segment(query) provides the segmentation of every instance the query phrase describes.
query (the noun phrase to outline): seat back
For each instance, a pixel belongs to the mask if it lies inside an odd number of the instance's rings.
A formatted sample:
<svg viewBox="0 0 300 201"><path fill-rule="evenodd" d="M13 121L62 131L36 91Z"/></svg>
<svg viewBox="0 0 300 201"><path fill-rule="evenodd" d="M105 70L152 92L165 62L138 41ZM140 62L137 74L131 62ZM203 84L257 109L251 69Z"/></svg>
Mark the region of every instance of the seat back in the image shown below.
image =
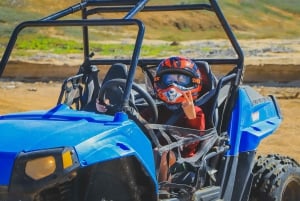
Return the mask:
<svg viewBox="0 0 300 201"><path fill-rule="evenodd" d="M218 116L218 108L216 108L216 111L212 111L215 99L214 96L210 96L208 93L214 89L216 88L218 80L212 72L210 67L208 63L204 61L196 61L196 66L197 64L199 71L200 69L202 84L202 88L199 99L207 94L206 98L202 99L202 102L200 106L202 109L205 115L206 123L206 128L209 128L214 127L216 122L217 122Z"/></svg>
<svg viewBox="0 0 300 201"><path fill-rule="evenodd" d="M127 66L125 64L121 63L115 63L117 64L113 64L108 71L102 82L102 85L106 82L113 79L119 78L123 79L127 79L128 73Z"/></svg>
<svg viewBox="0 0 300 201"><path fill-rule="evenodd" d="M198 67L199 71L200 69L202 84L202 90L200 96L204 95L206 93L211 90L215 88L217 84L217 79L213 73L212 74L211 69L208 63L204 61L197 61L195 62Z"/></svg>
<svg viewBox="0 0 300 201"><path fill-rule="evenodd" d="M94 111L95 109L95 101L97 97L99 89L99 85L98 74L99 71L96 66L89 66L85 72L80 71L77 75L72 76L64 80L58 100L57 104L63 103L75 109L79 110Z"/></svg>
<svg viewBox="0 0 300 201"><path fill-rule="evenodd" d="M69 77L70 78L65 79L61 87L61 89L59 97L57 103L57 105L61 104L65 104L73 108L73 109L80 110L83 104L83 90L84 86L82 83L83 74L77 74L77 75Z"/></svg>
<svg viewBox="0 0 300 201"><path fill-rule="evenodd" d="M106 82L111 80L114 79L127 79L128 73L127 67L125 64L119 63L115 63L117 64L113 64L108 71L101 84L103 86ZM115 105L120 105L122 100L122 96L124 92L124 89L120 87L116 86L111 86L109 90L105 92L105 97L110 100L110 104Z"/></svg>

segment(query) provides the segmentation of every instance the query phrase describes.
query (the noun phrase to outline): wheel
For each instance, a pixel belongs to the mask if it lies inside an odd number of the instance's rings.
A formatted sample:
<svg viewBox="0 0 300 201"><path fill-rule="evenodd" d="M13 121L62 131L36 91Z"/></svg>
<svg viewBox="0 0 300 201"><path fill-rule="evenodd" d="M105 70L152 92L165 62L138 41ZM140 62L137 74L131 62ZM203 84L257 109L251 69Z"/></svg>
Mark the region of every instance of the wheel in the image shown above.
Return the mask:
<svg viewBox="0 0 300 201"><path fill-rule="evenodd" d="M158 118L158 111L157 106L154 100L142 87L135 83L133 83L132 86L132 94L131 99L129 102L130 107L132 107L138 112L140 112L138 108L141 108L141 106L145 107L145 105L146 105L151 114L151 118L147 119L146 118L147 122L152 123L156 123ZM126 80L124 79L113 79L104 83L104 85L100 87L99 98L101 103L105 100L103 99L109 99L110 101L114 106L114 107L119 108L122 106L122 98L124 91L125 86L126 84Z"/></svg>
<svg viewBox="0 0 300 201"><path fill-rule="evenodd" d="M253 170L254 176L250 198L251 201L257 201L261 200L268 201L300 201L300 165L296 161L291 158L285 156L281 156L276 154L277 155L260 156L257 160Z"/></svg>
<svg viewBox="0 0 300 201"><path fill-rule="evenodd" d="M146 188L138 183L138 175L136 175L137 171L134 167L133 162L133 158L120 158L122 159L108 161L104 163L97 164L92 167L89 173L91 175L87 188L87 194L85 200L92 201L141 201L142 193L144 193L143 189Z"/></svg>

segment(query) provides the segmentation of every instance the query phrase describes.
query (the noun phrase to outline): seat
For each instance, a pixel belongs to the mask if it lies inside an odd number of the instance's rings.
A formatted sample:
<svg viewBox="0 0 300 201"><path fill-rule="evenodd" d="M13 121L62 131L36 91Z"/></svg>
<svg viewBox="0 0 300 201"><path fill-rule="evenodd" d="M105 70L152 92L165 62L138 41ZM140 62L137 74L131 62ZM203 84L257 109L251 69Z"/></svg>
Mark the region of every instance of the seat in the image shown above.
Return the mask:
<svg viewBox="0 0 300 201"><path fill-rule="evenodd" d="M127 66L125 64L121 63L115 63L117 64L113 64L108 71L102 82L102 85L106 82L113 79L119 78L123 79L127 79L128 73Z"/></svg>
<svg viewBox="0 0 300 201"><path fill-rule="evenodd" d="M59 97L57 103L57 105L62 104L62 103L67 105L79 111L82 106L83 102L82 98L83 90L84 86L82 84L82 80L83 74L77 74L77 75L69 77L70 78L65 79L61 87L61 89Z"/></svg>
<svg viewBox="0 0 300 201"><path fill-rule="evenodd" d="M119 63L115 63L117 64L113 64L108 71L101 84L102 87L106 82L107 82L113 79L127 79L128 73L127 67L125 64ZM121 105L123 91L124 89L118 86L111 86L109 90L105 92L105 99L107 99L109 100L111 105ZM113 114L113 111L108 111L108 114ZM104 100L100 101L101 102Z"/></svg>
<svg viewBox="0 0 300 201"><path fill-rule="evenodd" d="M195 62L198 67L199 71L200 69L202 84L202 90L200 96L204 95L206 93L215 88L217 84L217 79L213 73L212 72L210 67L208 63L204 61L197 61Z"/></svg>
<svg viewBox="0 0 300 201"><path fill-rule="evenodd" d="M57 104L63 103L73 108L77 110L95 111L95 104L94 104L98 94L99 88L98 73L99 71L96 66L92 65L85 68L85 70L79 71L77 75L72 76L64 80L58 100Z"/></svg>
<svg viewBox="0 0 300 201"><path fill-rule="evenodd" d="M213 93L216 88L218 81L216 77L212 72L210 67L208 63L204 61L195 61L195 62L199 69L201 74L202 88L200 95L200 99L199 97L195 102L195 104L201 107L205 115L206 123L206 128L209 128L214 127L217 121L218 117L218 108L213 109L215 98L215 93Z"/></svg>

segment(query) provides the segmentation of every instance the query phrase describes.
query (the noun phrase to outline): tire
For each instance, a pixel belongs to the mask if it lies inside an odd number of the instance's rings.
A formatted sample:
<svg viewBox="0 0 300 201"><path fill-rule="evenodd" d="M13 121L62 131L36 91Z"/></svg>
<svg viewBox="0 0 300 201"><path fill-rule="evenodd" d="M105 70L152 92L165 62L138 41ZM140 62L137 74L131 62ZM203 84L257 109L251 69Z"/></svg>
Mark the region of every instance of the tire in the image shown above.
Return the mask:
<svg viewBox="0 0 300 201"><path fill-rule="evenodd" d="M132 158L123 158L114 160L103 163L93 166L91 173L90 171L91 176L88 188L88 192L86 200L91 201L142 201L142 191L143 187L137 183L137 175L135 175L137 171L133 166Z"/></svg>
<svg viewBox="0 0 300 201"><path fill-rule="evenodd" d="M260 200L269 201L300 201L300 165L294 160L292 158L275 154L276 155L259 156L253 169L254 178L253 179L252 188L250 196L250 201L262 201Z"/></svg>

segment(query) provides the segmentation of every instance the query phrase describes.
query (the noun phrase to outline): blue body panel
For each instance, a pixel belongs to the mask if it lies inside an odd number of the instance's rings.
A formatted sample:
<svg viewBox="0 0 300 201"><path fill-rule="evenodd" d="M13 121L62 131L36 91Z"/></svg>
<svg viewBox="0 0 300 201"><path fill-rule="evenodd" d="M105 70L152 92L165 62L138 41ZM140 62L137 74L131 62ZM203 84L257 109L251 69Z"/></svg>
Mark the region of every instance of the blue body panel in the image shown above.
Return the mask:
<svg viewBox="0 0 300 201"><path fill-rule="evenodd" d="M73 147L77 153L78 158L82 167L105 161L127 156L135 156L141 163L151 176L155 184L156 183L155 172L155 168L151 144L149 140L135 123L127 118L127 115L123 113L118 113L115 117L106 115L74 110L65 105L60 105L48 111L36 111L14 114L0 116L1 137L0 150L0 185L8 185L12 170L15 158L22 151L27 152L62 147Z"/></svg>
<svg viewBox="0 0 300 201"><path fill-rule="evenodd" d="M227 155L238 155L238 153L256 150L261 140L273 133L279 126L282 120L280 112L275 100L270 97L264 97L256 92L250 86L239 87L238 97L232 115L231 122L229 127L230 145L231 147Z"/></svg>

